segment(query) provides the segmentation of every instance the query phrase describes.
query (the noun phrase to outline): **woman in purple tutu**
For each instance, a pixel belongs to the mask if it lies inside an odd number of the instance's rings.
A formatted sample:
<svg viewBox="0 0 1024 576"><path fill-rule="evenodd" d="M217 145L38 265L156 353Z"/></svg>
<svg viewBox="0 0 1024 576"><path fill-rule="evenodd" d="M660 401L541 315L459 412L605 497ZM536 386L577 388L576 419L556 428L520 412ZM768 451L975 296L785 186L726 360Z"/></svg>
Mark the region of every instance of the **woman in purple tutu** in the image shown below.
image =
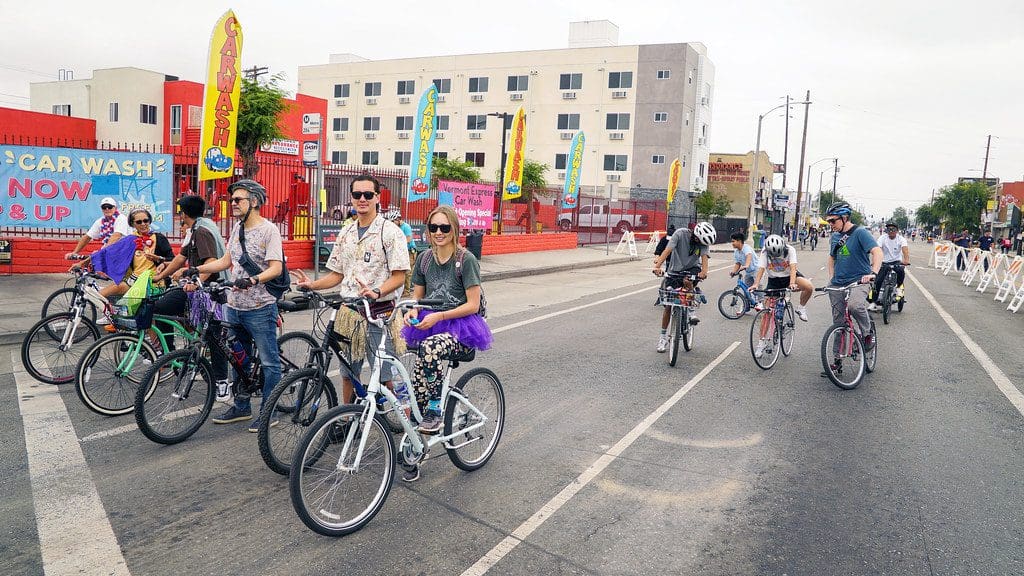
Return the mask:
<svg viewBox="0 0 1024 576"><path fill-rule="evenodd" d="M440 401L441 385L440 376L442 362L456 354L466 353L472 349L483 350L490 348L493 336L486 322L479 314L481 294L479 262L472 254L458 245L459 227L456 213L450 206L438 206L427 217L428 240L432 248L420 253L412 270L413 298L439 299L445 303L432 310L411 310L406 316L402 334L409 346L419 346L419 359L412 378L419 407L425 418L418 430L425 433L436 433L442 426Z"/></svg>

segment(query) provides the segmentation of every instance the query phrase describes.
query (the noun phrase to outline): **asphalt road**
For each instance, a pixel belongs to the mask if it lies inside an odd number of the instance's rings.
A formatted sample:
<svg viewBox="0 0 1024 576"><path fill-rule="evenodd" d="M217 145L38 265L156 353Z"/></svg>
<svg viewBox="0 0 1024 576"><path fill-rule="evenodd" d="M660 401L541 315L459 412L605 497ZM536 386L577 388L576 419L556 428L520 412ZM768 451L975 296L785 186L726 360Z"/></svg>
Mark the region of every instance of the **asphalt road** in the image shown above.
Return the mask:
<svg viewBox="0 0 1024 576"><path fill-rule="evenodd" d="M1019 496L1024 458L1024 418L911 279L906 311L880 330L879 368L855 391L841 391L820 376L820 338L830 321L826 299L811 301L809 324L799 323L794 354L766 372L754 366L749 348L750 317L727 322L713 306L718 294L732 284L722 270L703 285L711 303L702 310L695 348L672 369L655 349L660 311L653 306L656 283L645 261L579 271L492 282L486 286L496 346L473 364L492 368L502 379L508 405L505 433L492 462L477 472L465 474L437 453L415 485L397 481L384 509L364 530L339 540L321 537L306 529L290 507L286 480L265 468L244 425L206 426L185 443L169 447L155 445L131 428L132 417L103 418L86 410L70 387L60 390L76 440L127 425L126 432L65 445L41 458L59 459L80 449L88 474L62 478L60 465L46 480L73 495L94 486L106 519L67 511L56 524L107 523L117 540L112 549L131 574L462 574L486 557L496 559L488 574L1024 574L1024 501ZM0 348L0 439L0 574L44 574L73 573L54 558L77 558L85 573L112 574L119 569L87 543L61 551L47 547L54 520L37 520L38 508L61 507L61 490L43 489L31 473L12 365L18 348ZM1024 315L1011 315L1000 305L934 270L914 268L911 273L1012 384L1024 383L1024 359L1018 354ZM801 252L802 269L822 284L824 253ZM912 247L916 264L923 265L927 256L921 243ZM716 256L712 269L728 265L725 254Z"/></svg>

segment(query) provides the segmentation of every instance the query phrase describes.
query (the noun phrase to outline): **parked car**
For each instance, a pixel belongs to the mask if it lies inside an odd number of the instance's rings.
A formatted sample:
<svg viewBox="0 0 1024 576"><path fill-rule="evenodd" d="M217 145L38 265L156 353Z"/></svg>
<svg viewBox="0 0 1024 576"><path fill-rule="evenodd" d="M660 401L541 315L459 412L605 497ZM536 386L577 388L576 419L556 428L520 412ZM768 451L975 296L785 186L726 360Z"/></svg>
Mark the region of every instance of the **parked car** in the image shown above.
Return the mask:
<svg viewBox="0 0 1024 576"><path fill-rule="evenodd" d="M638 229L645 230L648 224L646 214L632 213L626 209L604 205L585 205L578 208L578 228L598 228L603 229L607 228L610 220L613 228L621 232L626 232ZM572 229L573 217L573 212L569 211L559 213L558 222L561 230L566 231Z"/></svg>

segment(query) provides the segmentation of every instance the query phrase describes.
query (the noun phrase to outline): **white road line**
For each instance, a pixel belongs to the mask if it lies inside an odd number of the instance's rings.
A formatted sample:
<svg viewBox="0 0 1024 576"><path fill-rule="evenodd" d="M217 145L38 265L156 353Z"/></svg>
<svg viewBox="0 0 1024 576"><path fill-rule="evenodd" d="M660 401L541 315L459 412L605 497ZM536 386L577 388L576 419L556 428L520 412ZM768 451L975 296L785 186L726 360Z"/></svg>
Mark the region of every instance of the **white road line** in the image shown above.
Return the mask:
<svg viewBox="0 0 1024 576"><path fill-rule="evenodd" d="M481 576L521 543L533 532L596 477L655 423L662 416L677 403L740 345L740 341L735 341L731 345L653 412L649 415L600 457L571 483L550 500L539 510L482 557L473 565L463 572L461 576Z"/></svg>
<svg viewBox="0 0 1024 576"><path fill-rule="evenodd" d="M1014 406L1023 417L1024 415L1024 394L1017 388L1012 383L984 351L942 307L927 289L908 270L907 275L914 283L939 314L946 323L978 361L998 388Z"/></svg>
<svg viewBox="0 0 1024 576"><path fill-rule="evenodd" d="M71 421L57 387L38 383L25 372L16 354L12 352L11 358L18 395L19 409L23 422L34 506L44 571L49 576L80 574L131 575L129 571L93 481L83 453L77 441Z"/></svg>

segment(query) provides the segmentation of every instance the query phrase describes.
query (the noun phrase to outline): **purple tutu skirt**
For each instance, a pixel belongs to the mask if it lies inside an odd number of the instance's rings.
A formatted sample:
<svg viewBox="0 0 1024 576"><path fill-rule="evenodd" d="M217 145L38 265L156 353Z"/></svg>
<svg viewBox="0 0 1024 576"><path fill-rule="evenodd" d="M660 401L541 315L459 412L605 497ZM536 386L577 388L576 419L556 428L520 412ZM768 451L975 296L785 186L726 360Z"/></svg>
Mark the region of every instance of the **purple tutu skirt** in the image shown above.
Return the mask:
<svg viewBox="0 0 1024 576"><path fill-rule="evenodd" d="M477 314L470 315L449 320L442 320L434 324L430 329L424 330L409 326L404 326L401 333L408 345L418 347L427 338L436 334L449 333L461 344L480 350L490 349L493 339L491 331L485 320ZM433 311L420 309L418 317L421 319Z"/></svg>

